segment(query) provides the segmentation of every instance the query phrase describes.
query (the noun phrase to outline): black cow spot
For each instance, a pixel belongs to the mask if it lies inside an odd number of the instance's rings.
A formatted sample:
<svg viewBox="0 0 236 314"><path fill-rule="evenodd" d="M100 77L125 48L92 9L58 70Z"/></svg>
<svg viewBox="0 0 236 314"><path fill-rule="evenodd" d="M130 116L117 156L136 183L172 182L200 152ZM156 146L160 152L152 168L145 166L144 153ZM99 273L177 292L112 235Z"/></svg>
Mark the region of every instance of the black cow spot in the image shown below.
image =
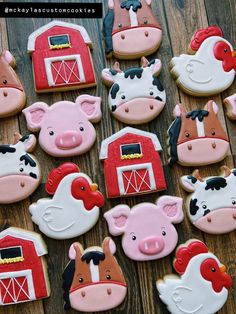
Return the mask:
<svg viewBox="0 0 236 314"><path fill-rule="evenodd" d="M152 61L151 60L147 66L150 67L152 65L154 65L156 60L154 58Z"/></svg>
<svg viewBox="0 0 236 314"><path fill-rule="evenodd" d="M161 98L158 96L154 98L157 100L162 101L163 101L162 98Z"/></svg>
<svg viewBox="0 0 236 314"><path fill-rule="evenodd" d="M125 0L127 1L123 1L120 6L123 10L125 8L126 10L130 10L131 6L133 8L131 9L135 12L137 12L138 9L142 8L142 5L140 1L138 0Z"/></svg>
<svg viewBox="0 0 236 314"><path fill-rule="evenodd" d="M116 82L114 85L113 83L111 90L110 89L111 98L114 99L116 98L117 92L118 92L120 88L118 84Z"/></svg>
<svg viewBox="0 0 236 314"><path fill-rule="evenodd" d="M31 172L29 174L32 178L37 179L37 175Z"/></svg>
<svg viewBox="0 0 236 314"><path fill-rule="evenodd" d="M113 113L116 109L118 107L116 105L112 105L111 109Z"/></svg>
<svg viewBox="0 0 236 314"><path fill-rule="evenodd" d="M109 71L112 75L116 75L118 72L114 69L109 69Z"/></svg>
<svg viewBox="0 0 236 314"><path fill-rule="evenodd" d="M191 181L194 185L197 181L197 180L194 176L190 175L186 177L190 180L191 180Z"/></svg>
<svg viewBox="0 0 236 314"><path fill-rule="evenodd" d="M225 188L227 185L226 179L221 177L216 177L212 178L206 180L206 185L205 190L207 190L211 189L213 192L214 188L216 190L220 190L221 188Z"/></svg>
<svg viewBox="0 0 236 314"><path fill-rule="evenodd" d="M142 77L143 69L144 68L129 68L131 69L127 69L124 73L124 77L126 78L130 77L130 79L134 79L136 75L137 78L141 78Z"/></svg>
<svg viewBox="0 0 236 314"><path fill-rule="evenodd" d="M210 210L208 209L207 208L204 212L203 216L206 216L209 212L210 214Z"/></svg>
<svg viewBox="0 0 236 314"><path fill-rule="evenodd" d="M0 145L0 153L4 154L7 153L13 153L17 150L15 148L10 146L11 145L4 144L6 145Z"/></svg>
<svg viewBox="0 0 236 314"><path fill-rule="evenodd" d="M232 172L235 177L236 175L236 170L235 168Z"/></svg>
<svg viewBox="0 0 236 314"><path fill-rule="evenodd" d="M31 167L36 167L36 163L28 154L24 154L26 155L22 155L20 158L20 161L24 161L26 166L27 165L29 164Z"/></svg>
<svg viewBox="0 0 236 314"><path fill-rule="evenodd" d="M153 80L152 84L157 87L158 90L160 91L164 91L164 89L159 79L157 78L159 77L154 77Z"/></svg>
<svg viewBox="0 0 236 314"><path fill-rule="evenodd" d="M31 135L27 134L25 135L23 137L22 136L20 140L19 138L19 141L23 142L28 139L29 139L29 136Z"/></svg>
<svg viewBox="0 0 236 314"><path fill-rule="evenodd" d="M200 208L196 205L197 203L197 199L191 199L190 204L190 214L194 216L195 214L196 216L196 214L199 209Z"/></svg>

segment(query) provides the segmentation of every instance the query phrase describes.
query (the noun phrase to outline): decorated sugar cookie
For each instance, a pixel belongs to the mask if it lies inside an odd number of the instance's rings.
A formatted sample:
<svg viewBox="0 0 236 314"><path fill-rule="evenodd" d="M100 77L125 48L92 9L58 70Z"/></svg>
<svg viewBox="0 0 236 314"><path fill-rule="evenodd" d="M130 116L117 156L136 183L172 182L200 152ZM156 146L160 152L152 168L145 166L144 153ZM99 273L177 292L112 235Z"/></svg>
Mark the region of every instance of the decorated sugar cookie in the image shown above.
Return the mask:
<svg viewBox="0 0 236 314"><path fill-rule="evenodd" d="M99 217L99 207L102 207L104 203L103 195L97 190L97 185L85 174L80 172L78 166L71 162L67 162L56 168L49 173L47 182L45 188L48 194L52 195L52 198L43 198L30 205L29 210L32 216L33 222L37 224L40 230L49 237L56 239L67 239L83 234L92 228L96 223Z"/></svg>
<svg viewBox="0 0 236 314"><path fill-rule="evenodd" d="M63 282L65 306L64 307L65 310L72 308L78 311L87 312L105 311L116 307L122 303L127 293L127 288L125 280L120 267L114 255L116 251L116 246L112 239L106 236L101 247L90 247L84 250L80 243L75 243L71 245L69 252L70 261L67 265L64 271L63 276L64 284Z"/></svg>
<svg viewBox="0 0 236 314"><path fill-rule="evenodd" d="M36 300L49 297L50 293L50 287L47 272L46 263L44 257L47 253L46 245L40 235L34 232L14 227L11 227L0 232L0 306L15 304Z"/></svg>
<svg viewBox="0 0 236 314"><path fill-rule="evenodd" d="M30 130L35 132L39 131L39 143L43 150L47 152L50 155L58 157L63 157L79 155L88 151L93 145L96 139L96 132L92 124L101 121L101 99L102 98L88 95L79 95L76 100L75 103L70 101L59 101L50 106L42 102L37 102L23 110L25 116L27 121L27 125Z"/></svg>
<svg viewBox="0 0 236 314"><path fill-rule="evenodd" d="M108 11L104 19L103 26L103 30L105 45L105 50L107 57L111 57L113 55L118 58L123 59L132 59L152 54L159 48L162 38L162 32L161 27L151 9L151 0L128 0L124 1L114 0L108 0Z"/></svg>
<svg viewBox="0 0 236 314"><path fill-rule="evenodd" d="M26 95L23 87L19 79L14 70L16 63L15 59L11 53L7 49L0 54L0 118L10 116L18 113L25 106L26 100Z"/></svg>
<svg viewBox="0 0 236 314"><path fill-rule="evenodd" d="M172 274L165 276L163 280L157 280L157 288L160 298L167 306L170 313L175 314L188 314L192 313L205 314L211 314L215 313L222 308L227 300L228 294L228 290L233 284L231 276L226 273L226 268L213 253L210 252L204 243L198 240L192 239L177 248L176 253L176 257L173 265L175 270L179 275L179 276Z"/></svg>
<svg viewBox="0 0 236 314"><path fill-rule="evenodd" d="M220 29L216 26L211 26L205 29L201 29L196 32L193 37L190 44L190 50L189 54L182 54L178 57L173 57L170 64L171 68L171 73L174 77L178 86L186 93L196 96L205 96L217 94L227 89L232 83L235 77L236 65L236 53L229 42L223 38L223 35Z"/></svg>
<svg viewBox="0 0 236 314"><path fill-rule="evenodd" d="M180 181L182 186L186 191L191 193L186 202L188 215L194 226L205 232L213 234L223 234L232 231L236 229L236 169L230 170L227 166L222 166L222 175L209 177L203 179L200 175L198 170L195 170L192 175L182 176Z"/></svg>
<svg viewBox="0 0 236 314"><path fill-rule="evenodd" d="M182 209L183 200L181 198L169 196L161 196L156 202L156 204L148 203L141 203L135 206L131 210L128 205L118 205L113 208L104 214L104 216L107 221L110 233L115 236L122 235L122 246L125 253L128 257L134 260L139 261L155 260L169 255L174 249L178 240L178 234L173 224L182 222L184 217Z"/></svg>
<svg viewBox="0 0 236 314"><path fill-rule="evenodd" d="M224 104L226 108L226 113L228 117L229 118L233 120L236 120L236 93L224 99Z"/></svg>
<svg viewBox="0 0 236 314"><path fill-rule="evenodd" d="M0 203L4 204L8 203L12 203L20 201L26 198L34 192L38 186L41 180L41 176L40 167L38 162L34 156L29 153L33 151L36 144L36 140L35 136L31 134L22 136L18 133L14 133L14 144L6 144L0 145Z"/></svg>
<svg viewBox="0 0 236 314"><path fill-rule="evenodd" d="M118 61L114 64L113 68L109 69L107 68L102 71L102 79L105 84L110 87L108 101L110 109L114 117L125 123L134 124L140 124L148 122L155 118L161 111L165 105L166 97L165 91L158 77L161 70L161 62L159 59L155 59L150 62L143 56L141 60L142 66L140 67L130 68L124 71L120 70Z"/></svg>
<svg viewBox="0 0 236 314"><path fill-rule="evenodd" d="M89 50L92 49L92 42L86 30L83 26L54 20L36 30L31 34L29 35L27 48L28 52L32 57L32 62L35 86L36 92L49 92L71 90L88 87L96 85L96 81L92 58Z"/></svg>
<svg viewBox="0 0 236 314"><path fill-rule="evenodd" d="M229 147L229 140L227 135L222 126L222 125L217 116L218 110L216 103L211 100L205 106L203 110L195 110L188 112L185 109L183 105L179 104L174 107L174 115L175 119L168 130L168 139L170 159L169 160L170 164L174 164L176 162L184 166L200 166L215 163L220 161L226 157Z"/></svg>
<svg viewBox="0 0 236 314"><path fill-rule="evenodd" d="M104 164L104 172L107 195L108 198L112 198L161 191L166 189L166 184L162 164L159 153L162 149L159 141L156 135L148 132L129 127L126 127L113 135L102 141L100 157Z"/></svg>

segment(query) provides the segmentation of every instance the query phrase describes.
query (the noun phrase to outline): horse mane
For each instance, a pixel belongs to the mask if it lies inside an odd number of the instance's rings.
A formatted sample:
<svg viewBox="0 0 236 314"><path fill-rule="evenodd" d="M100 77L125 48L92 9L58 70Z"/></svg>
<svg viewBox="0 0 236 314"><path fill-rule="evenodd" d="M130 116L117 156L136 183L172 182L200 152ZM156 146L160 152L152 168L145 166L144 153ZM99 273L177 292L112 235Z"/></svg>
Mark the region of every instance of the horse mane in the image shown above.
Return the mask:
<svg viewBox="0 0 236 314"><path fill-rule="evenodd" d="M75 270L75 260L70 260L70 261L67 265L62 275L63 280L63 284L62 287L64 291L63 296L64 302L64 308L65 310L69 310L71 308L69 296L69 293L73 279Z"/></svg>
<svg viewBox="0 0 236 314"><path fill-rule="evenodd" d="M126 10L130 10L130 9L132 5L132 10L135 12L137 12L139 8L140 10L142 7L142 5L140 1L138 0L125 0L127 1L123 1L120 6L123 10L125 8Z"/></svg>
<svg viewBox="0 0 236 314"><path fill-rule="evenodd" d="M105 52L106 54L110 54L113 50L112 36L112 32L114 21L114 10L112 9L108 9L108 11L103 21L103 32L105 44Z"/></svg>
<svg viewBox="0 0 236 314"><path fill-rule="evenodd" d="M205 110L194 110L192 111L191 111L186 114L186 118L191 118L193 120L195 120L197 117L201 123L202 122L205 116L206 118L209 114L209 111Z"/></svg>
<svg viewBox="0 0 236 314"><path fill-rule="evenodd" d="M170 159L169 164L172 165L176 162L178 161L177 146L178 139L181 127L181 117L177 117L173 122L168 130L169 141L170 151Z"/></svg>

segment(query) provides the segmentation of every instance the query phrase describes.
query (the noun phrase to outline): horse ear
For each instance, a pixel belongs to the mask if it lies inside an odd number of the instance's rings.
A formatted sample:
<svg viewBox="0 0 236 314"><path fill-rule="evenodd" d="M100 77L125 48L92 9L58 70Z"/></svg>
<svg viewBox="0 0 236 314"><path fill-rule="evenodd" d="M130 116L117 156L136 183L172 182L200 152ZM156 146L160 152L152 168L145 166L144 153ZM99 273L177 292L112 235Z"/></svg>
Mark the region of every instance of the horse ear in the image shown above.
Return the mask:
<svg viewBox="0 0 236 314"><path fill-rule="evenodd" d="M70 246L69 253L69 257L71 260L75 260L77 256L78 257L81 258L82 256L83 248L81 244L79 243L74 243Z"/></svg>
<svg viewBox="0 0 236 314"><path fill-rule="evenodd" d="M187 111L186 113L186 110L183 105L179 103L179 104L176 105L173 111L173 114L174 118L179 117L185 115L186 115Z"/></svg>
<svg viewBox="0 0 236 314"><path fill-rule="evenodd" d="M106 254L107 254L111 253L109 254L114 255L116 251L116 247L115 243L110 237L106 237L103 242L102 245L103 252Z"/></svg>
<svg viewBox="0 0 236 314"><path fill-rule="evenodd" d="M204 108L204 109L208 111L213 111L216 115L218 112L218 107L216 103L212 100L211 100L209 101L208 101Z"/></svg>

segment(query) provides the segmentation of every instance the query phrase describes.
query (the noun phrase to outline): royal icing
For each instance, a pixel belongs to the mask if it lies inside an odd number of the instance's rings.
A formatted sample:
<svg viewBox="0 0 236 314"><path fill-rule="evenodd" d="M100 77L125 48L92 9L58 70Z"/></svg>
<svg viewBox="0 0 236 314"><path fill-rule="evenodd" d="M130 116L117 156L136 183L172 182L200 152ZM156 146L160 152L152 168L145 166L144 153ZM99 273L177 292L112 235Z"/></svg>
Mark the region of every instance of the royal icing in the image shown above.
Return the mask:
<svg viewBox="0 0 236 314"><path fill-rule="evenodd" d="M5 117L13 115L17 113L25 106L26 100L26 95L22 85L13 68L15 68L16 64L15 60L12 54L7 50L6 50L0 54L0 118Z"/></svg>
<svg viewBox="0 0 236 314"><path fill-rule="evenodd" d="M35 90L38 92L51 92L60 90L69 90L88 87L96 85L96 81L90 49L92 48L92 42L87 32L83 26L59 21L53 21L36 30L29 36L27 50L32 56L32 61L35 85Z"/></svg>
<svg viewBox="0 0 236 314"><path fill-rule="evenodd" d="M60 101L50 106L42 102L37 102L25 109L23 111L27 121L28 128L33 131L39 131L39 142L43 150L52 156L61 157L73 156L82 154L88 151L93 145L96 139L96 133L92 124L101 121L101 99L102 98L88 95L82 95L77 97L75 103L68 101Z"/></svg>
<svg viewBox="0 0 236 314"><path fill-rule="evenodd" d="M93 183L89 177L85 174L80 172L78 166L70 162L68 162L63 164L49 173L48 180L45 186L46 190L53 198L40 198L37 202L30 205L29 210L32 216L33 222L37 224L40 230L49 237L56 239L68 239L83 234L92 228L96 223L99 217L99 207L104 206L104 199L102 194L97 189L97 185Z"/></svg>
<svg viewBox="0 0 236 314"><path fill-rule="evenodd" d="M39 163L33 155L29 154L34 149L36 142L35 136L31 134L22 137L19 133L15 133L14 138L14 144L6 144L0 145L0 203L11 203L16 202L22 200L26 198L34 192L38 186L41 180L41 176Z"/></svg>
<svg viewBox="0 0 236 314"><path fill-rule="evenodd" d="M40 235L34 232L12 227L11 227L0 232L0 306L21 303L48 297L50 293L50 289L45 261L43 256L47 254L46 246Z"/></svg>
<svg viewBox="0 0 236 314"><path fill-rule="evenodd" d="M112 239L106 236L101 247L89 247L85 251L79 243L72 244L69 251L69 255L70 261L67 265L64 271L63 276L64 299L65 301L64 309L68 309L72 308L78 311L87 312L105 311L116 307L122 303L126 295L127 291L126 283L120 267L114 255L116 251L116 246Z"/></svg>
<svg viewBox="0 0 236 314"><path fill-rule="evenodd" d="M136 194L149 193L166 189L166 184L159 152L162 150L157 135L130 127L126 127L113 135L102 141L100 156L100 160L103 160L104 166L104 173L106 186L107 196L109 198L134 195Z"/></svg>
<svg viewBox="0 0 236 314"><path fill-rule="evenodd" d="M229 118L233 120L236 120L236 93L224 99L224 104L226 108L226 113Z"/></svg>
<svg viewBox="0 0 236 314"><path fill-rule="evenodd" d="M229 147L229 140L227 135L222 126L222 125L217 116L218 110L218 106L211 100L206 105L203 110L194 110L190 112L186 112L184 106L180 104L176 105L174 109L174 115L175 119L168 130L168 139L170 158L169 160L170 164L178 163L185 166L199 166L215 163L220 161L226 157Z"/></svg>
<svg viewBox="0 0 236 314"><path fill-rule="evenodd" d="M137 58L154 53L160 46L162 38L162 30L151 8L151 0L130 0L121 2L118 0L108 0L108 6L109 8L103 22L103 30L105 45L105 51L108 57L114 56L121 59L126 59Z"/></svg>
<svg viewBox="0 0 236 314"><path fill-rule="evenodd" d="M191 195L186 199L188 215L191 221L196 227L205 232L213 234L221 234L236 230L236 195L235 191L236 183L236 169L231 170L227 167L223 166L224 175L220 176L214 176L203 179L200 175L198 169L191 175L181 177L181 185L187 192L191 192Z"/></svg>
<svg viewBox="0 0 236 314"><path fill-rule="evenodd" d="M226 301L228 296L228 290L233 284L231 276L226 273L226 268L213 253L209 252L208 249L204 243L198 240L193 239L176 249L176 258L174 262L174 267L176 271L180 276L172 275L168 275L162 280L157 280L157 290L162 301L166 304L169 311L173 314L189 314L193 313L204 314L210 314L215 313L222 308Z"/></svg>
<svg viewBox="0 0 236 314"><path fill-rule="evenodd" d="M168 255L174 250L178 240L178 234L173 224L183 222L184 214L183 216L182 205L183 201L181 198L169 196L161 196L156 202L156 204L148 203L141 203L135 206L131 209L126 205L119 205L113 208L104 214L104 216L108 224L109 231L113 236L122 235L122 246L125 253L131 259L138 261L143 261L159 259Z"/></svg>
<svg viewBox="0 0 236 314"><path fill-rule="evenodd" d="M161 70L161 62L159 59L155 59L150 62L144 57L141 58L142 67L130 68L124 71L120 70L118 61L114 64L113 68L109 69L107 68L102 71L102 79L105 84L110 87L108 101L111 112L117 119L125 123L134 124L140 124L151 121L153 119L159 114L165 105L166 97L165 91L158 77Z"/></svg>
<svg viewBox="0 0 236 314"><path fill-rule="evenodd" d="M189 47L193 46L196 52L195 55L187 54L182 54L178 57L174 57L171 62L171 73L176 80L178 86L182 88L184 92L197 96L204 96L211 95L222 92L230 86L234 80L236 68L236 53L232 48L231 44L227 40L223 38L219 29L215 27L215 29L208 31L208 29L197 31ZM198 36L200 32L202 36Z"/></svg>

